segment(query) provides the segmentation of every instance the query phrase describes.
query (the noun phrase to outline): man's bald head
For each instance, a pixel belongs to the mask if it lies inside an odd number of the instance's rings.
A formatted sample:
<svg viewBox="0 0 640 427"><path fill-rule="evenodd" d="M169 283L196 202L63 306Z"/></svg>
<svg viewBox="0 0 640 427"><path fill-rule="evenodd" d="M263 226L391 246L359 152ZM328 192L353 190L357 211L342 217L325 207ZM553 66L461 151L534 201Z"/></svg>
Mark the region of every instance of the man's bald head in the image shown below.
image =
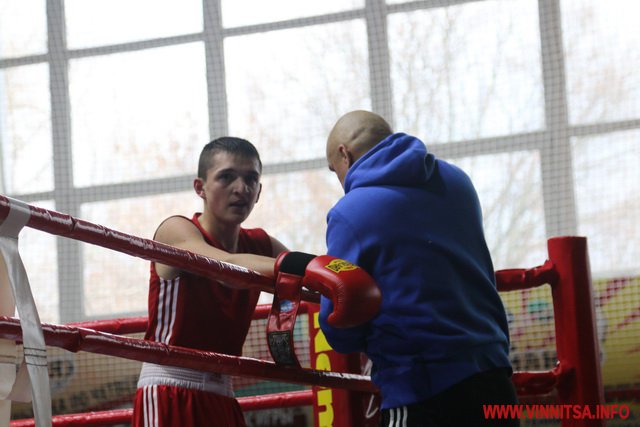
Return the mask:
<svg viewBox="0 0 640 427"><path fill-rule="evenodd" d="M330 133L327 141L326 154L330 169L336 173L342 185L344 186L344 178L349 167L372 148L384 139L393 133L389 124L380 116L372 112L361 110L356 110L343 115L336 123Z"/></svg>
<svg viewBox="0 0 640 427"><path fill-rule="evenodd" d="M361 110L356 110L343 115L336 123L330 133L327 146L329 150L341 144L348 146L357 156L356 160L392 133L390 126L382 117L372 112Z"/></svg>

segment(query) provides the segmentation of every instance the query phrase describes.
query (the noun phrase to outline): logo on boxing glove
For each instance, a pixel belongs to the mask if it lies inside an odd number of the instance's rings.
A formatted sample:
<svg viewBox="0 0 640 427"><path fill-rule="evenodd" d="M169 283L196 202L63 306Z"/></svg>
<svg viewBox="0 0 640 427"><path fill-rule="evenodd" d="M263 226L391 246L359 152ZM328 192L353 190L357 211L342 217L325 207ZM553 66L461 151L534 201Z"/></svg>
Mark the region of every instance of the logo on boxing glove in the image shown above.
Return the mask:
<svg viewBox="0 0 640 427"><path fill-rule="evenodd" d="M347 271L355 270L359 268L359 267L347 261L340 259L332 259L329 264L325 265L325 269L326 268L336 273Z"/></svg>

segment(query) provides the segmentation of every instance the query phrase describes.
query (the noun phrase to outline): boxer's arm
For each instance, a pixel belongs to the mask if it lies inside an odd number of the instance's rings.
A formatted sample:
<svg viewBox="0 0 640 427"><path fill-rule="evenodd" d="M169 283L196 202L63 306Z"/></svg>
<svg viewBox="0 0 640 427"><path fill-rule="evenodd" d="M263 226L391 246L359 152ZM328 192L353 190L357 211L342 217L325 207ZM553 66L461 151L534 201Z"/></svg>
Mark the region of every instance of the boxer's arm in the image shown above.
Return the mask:
<svg viewBox="0 0 640 427"><path fill-rule="evenodd" d="M251 254L230 253L219 249L212 246L207 243L198 229L191 221L183 217L175 216L169 218L162 223L155 233L154 240L182 249L211 258L241 266L252 270L269 277L274 277L273 267L275 259L269 257ZM166 279L172 279L179 275L180 269L170 266L157 263L156 268L157 274Z"/></svg>
<svg viewBox="0 0 640 427"><path fill-rule="evenodd" d="M288 248L282 243L277 239L272 236L269 236L271 241L272 249L272 255L275 259L276 258L283 252L288 251Z"/></svg>

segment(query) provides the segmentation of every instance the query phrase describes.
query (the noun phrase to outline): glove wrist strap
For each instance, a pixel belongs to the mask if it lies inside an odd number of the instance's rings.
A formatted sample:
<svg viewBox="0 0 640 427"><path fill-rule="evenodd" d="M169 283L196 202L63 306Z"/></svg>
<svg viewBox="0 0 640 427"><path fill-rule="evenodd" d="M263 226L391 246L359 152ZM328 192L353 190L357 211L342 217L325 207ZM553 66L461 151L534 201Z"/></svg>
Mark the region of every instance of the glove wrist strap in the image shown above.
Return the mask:
<svg viewBox="0 0 640 427"><path fill-rule="evenodd" d="M274 360L278 364L293 366L301 366L295 353L294 342L294 329L301 298L302 276L287 273L280 271L277 276L273 302L267 323L267 339L270 352Z"/></svg>

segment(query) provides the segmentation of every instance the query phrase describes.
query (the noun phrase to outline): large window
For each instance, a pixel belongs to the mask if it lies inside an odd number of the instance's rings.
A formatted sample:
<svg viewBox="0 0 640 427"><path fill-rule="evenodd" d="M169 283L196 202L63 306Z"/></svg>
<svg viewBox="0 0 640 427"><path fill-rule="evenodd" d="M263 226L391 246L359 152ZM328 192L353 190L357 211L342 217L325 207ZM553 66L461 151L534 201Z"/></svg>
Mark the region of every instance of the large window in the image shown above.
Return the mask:
<svg viewBox="0 0 640 427"><path fill-rule="evenodd" d="M137 0L133 2L125 0L64 0L64 6L66 17L65 21L68 47L74 49L134 42L201 32L203 27L202 6L200 0Z"/></svg>
<svg viewBox="0 0 640 427"><path fill-rule="evenodd" d="M545 126L539 27L536 17L538 4L533 0L489 1L425 10L409 11L389 15L389 37L394 116L398 128L422 136L428 142L446 142L480 138L539 130Z"/></svg>
<svg viewBox="0 0 640 427"><path fill-rule="evenodd" d="M370 108L366 34L365 24L363 20L327 24L227 38L225 42L225 58L227 81L227 94L229 101L229 130L231 134L243 135L255 142L264 162L277 163L313 159L323 156L327 132L331 122L344 111Z"/></svg>
<svg viewBox="0 0 640 427"><path fill-rule="evenodd" d="M573 0L566 0L562 2L562 19L564 52L566 59L569 111L572 124L599 123L618 120L638 119L640 115L640 76L636 71L640 65L640 33L637 29L637 18L640 13L640 3L617 0L609 2L589 2Z"/></svg>
<svg viewBox="0 0 640 427"><path fill-rule="evenodd" d="M19 57L46 53L47 47L45 2L41 0L26 0L17 2L4 0L0 4L0 59L5 58Z"/></svg>
<svg viewBox="0 0 640 427"><path fill-rule="evenodd" d="M72 147L75 185L79 187L181 175L195 168L201 143L208 138L207 107L204 52L202 42L167 47L71 60L69 72L72 119Z"/></svg>
<svg viewBox="0 0 640 427"><path fill-rule="evenodd" d="M574 177L576 184L576 197L578 213L579 234L589 236L592 262L592 268L597 272L605 272L619 271L630 272L638 269L638 259L640 255L640 226L637 221L640 216L640 172L637 153L640 130L634 130L601 135L572 139L572 152L575 160Z"/></svg>
<svg viewBox="0 0 640 427"><path fill-rule="evenodd" d="M323 253L326 212L343 193L327 169L324 146L329 129L340 115L352 109L373 109L389 118L396 130L416 134L437 155L463 167L475 181L483 207L488 242L497 268L524 266L543 262L546 236L578 233L589 236L594 276L639 270L638 181L640 112L638 32L634 18L639 14L637 1L517 0L438 1L364 0L313 2L281 1L277 2L211 0L169 1L33 0L0 2L0 184L3 193L147 238L168 214L189 215L201 205L191 188L201 147L213 137L230 134L248 138L259 148L265 167L263 195L246 225L264 227L291 248ZM22 242L29 270L37 271L32 280L43 306L43 320L70 321L113 314L142 313L146 310L147 262L29 230Z"/></svg>
<svg viewBox="0 0 640 427"><path fill-rule="evenodd" d="M546 246L540 160L538 151L517 151L508 153L482 155L451 160L467 172L475 184L483 210L486 237L491 248L495 268L500 269L535 265L545 259L547 253Z"/></svg>
<svg viewBox="0 0 640 427"><path fill-rule="evenodd" d="M0 140L2 144L0 154L2 162L2 175L0 181L4 192L20 194L53 190L52 146L51 125L48 66L43 63L0 69Z"/></svg>

